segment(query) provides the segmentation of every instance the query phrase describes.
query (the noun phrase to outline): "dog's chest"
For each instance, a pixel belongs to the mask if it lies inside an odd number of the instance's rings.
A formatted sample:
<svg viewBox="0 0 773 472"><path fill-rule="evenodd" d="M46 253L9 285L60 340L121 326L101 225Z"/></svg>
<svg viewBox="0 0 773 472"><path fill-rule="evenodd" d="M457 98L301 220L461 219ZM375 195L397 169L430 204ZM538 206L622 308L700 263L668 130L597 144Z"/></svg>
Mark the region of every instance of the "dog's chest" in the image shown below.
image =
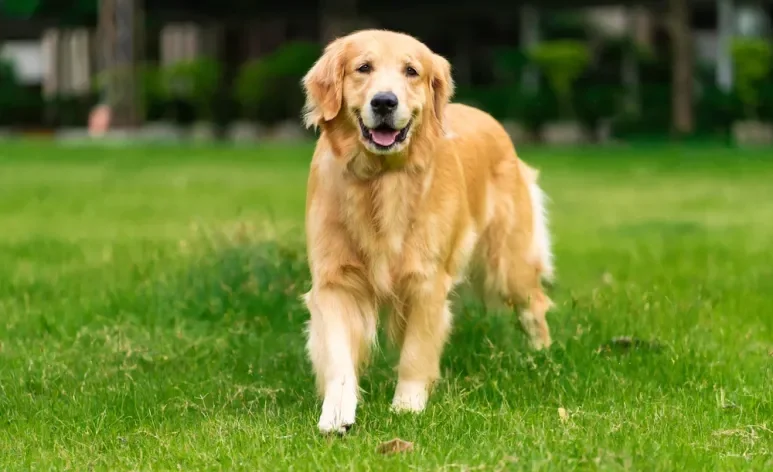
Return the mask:
<svg viewBox="0 0 773 472"><path fill-rule="evenodd" d="M409 237L420 223L416 221L417 211L421 197L421 182L417 183L403 174L384 175L377 180L354 187L346 194L342 207L345 214L343 219L353 240L360 250L373 289L380 296L387 296L393 292L396 282L401 278L404 260L416 250L407 244Z"/></svg>

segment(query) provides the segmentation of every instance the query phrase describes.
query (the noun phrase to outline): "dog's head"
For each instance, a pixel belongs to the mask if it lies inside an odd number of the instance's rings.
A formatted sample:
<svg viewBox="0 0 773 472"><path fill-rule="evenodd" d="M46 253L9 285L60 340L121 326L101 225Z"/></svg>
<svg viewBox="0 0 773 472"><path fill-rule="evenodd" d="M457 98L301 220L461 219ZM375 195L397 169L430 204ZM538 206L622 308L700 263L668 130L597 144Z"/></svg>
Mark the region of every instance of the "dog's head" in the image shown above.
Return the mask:
<svg viewBox="0 0 773 472"><path fill-rule="evenodd" d="M420 134L432 131L441 133L443 112L453 93L453 84L448 61L414 38L405 34L381 30L363 30L335 40L327 46L322 56L301 81L306 94L305 121L307 127L345 129L357 138L357 143L369 153L382 155L404 152Z"/></svg>

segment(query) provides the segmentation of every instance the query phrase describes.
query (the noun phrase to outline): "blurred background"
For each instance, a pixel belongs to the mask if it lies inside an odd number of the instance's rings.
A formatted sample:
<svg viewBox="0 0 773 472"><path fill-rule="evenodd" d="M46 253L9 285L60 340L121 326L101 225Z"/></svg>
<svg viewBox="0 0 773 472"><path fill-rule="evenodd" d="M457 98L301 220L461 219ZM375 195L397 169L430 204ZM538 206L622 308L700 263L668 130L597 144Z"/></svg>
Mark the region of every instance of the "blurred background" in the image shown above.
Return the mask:
<svg viewBox="0 0 773 472"><path fill-rule="evenodd" d="M535 1L449 0L442 2L338 0L0 0L0 470L579 470L773 471L771 420L773 412L773 94L771 27L772 0ZM301 129L302 90L299 82L332 38L366 26L397 29L414 35L451 61L460 101L481 106L505 124L525 161L540 170L540 184L546 192L558 271L549 321L555 347L544 353L532 353L511 312L487 310L462 286L453 298L455 320L430 410L418 418L391 415L398 352L382 337L362 381L363 413L352 435L339 443L315 434L319 404L303 335L309 315L300 297L311 285L305 242L306 193L314 134ZM398 456L377 454L375 445L392 437L414 442L416 450Z"/></svg>
<svg viewBox="0 0 773 472"><path fill-rule="evenodd" d="M281 1L211 0L0 0L0 133L56 136L62 139L130 132L133 139L247 141L307 138L298 121L303 99L298 81L318 57L327 40L365 26L394 29L413 34L451 61L458 88L456 100L481 106L503 122L517 142L569 143L676 137L710 137L745 144L773 144L773 90L771 30L773 0L659 0L630 2L607 0L547 0L539 2L480 0L452 0L420 3L396 0L387 3L356 0Z"/></svg>

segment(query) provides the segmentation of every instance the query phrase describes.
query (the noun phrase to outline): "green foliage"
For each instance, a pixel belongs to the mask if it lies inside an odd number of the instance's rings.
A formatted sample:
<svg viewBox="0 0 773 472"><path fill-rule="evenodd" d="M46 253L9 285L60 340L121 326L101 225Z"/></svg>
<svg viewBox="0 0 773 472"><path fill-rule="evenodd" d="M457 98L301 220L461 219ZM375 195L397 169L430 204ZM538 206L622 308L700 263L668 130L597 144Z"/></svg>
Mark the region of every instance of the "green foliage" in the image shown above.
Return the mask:
<svg viewBox="0 0 773 472"><path fill-rule="evenodd" d="M90 113L95 105L99 102L98 97L92 94L77 95L73 94L69 95L62 95L45 100L46 116L46 125L54 127L82 127L87 126Z"/></svg>
<svg viewBox="0 0 773 472"><path fill-rule="evenodd" d="M599 124L601 120L615 118L622 112L625 95L625 92L622 86L599 84L592 84L583 88L583 93L577 96L574 101L577 112L578 118L592 128Z"/></svg>
<svg viewBox="0 0 773 472"><path fill-rule="evenodd" d="M164 84L162 80L162 73L160 69L156 64L146 63L139 68L141 91L141 95L147 119L153 119L158 118L162 113L158 110L163 109L165 102L165 93Z"/></svg>
<svg viewBox="0 0 773 472"><path fill-rule="evenodd" d="M17 100L19 90L19 86L14 67L11 62L0 59L0 122L6 125L6 117L10 116Z"/></svg>
<svg viewBox="0 0 773 472"><path fill-rule="evenodd" d="M732 42L731 49L735 67L735 82L738 95L744 105L745 114L747 118L756 118L760 104L759 88L762 82L768 79L773 65L773 47L768 40L759 38L737 38Z"/></svg>
<svg viewBox="0 0 773 472"><path fill-rule="evenodd" d="M151 72L145 79L152 90L157 90L167 99L191 104L194 108L198 119L205 120L212 119L214 101L219 87L222 72L220 63L214 59L206 58L200 58L188 61L183 61L161 69L157 83Z"/></svg>
<svg viewBox="0 0 773 472"><path fill-rule="evenodd" d="M640 100L644 105L637 114L629 111L625 111L614 121L613 130L615 136L623 139L638 138L650 138L668 135L671 121L671 84L667 82L642 84L640 91Z"/></svg>
<svg viewBox="0 0 773 472"><path fill-rule="evenodd" d="M515 84L519 82L524 69L528 64L528 59L524 53L520 48L510 47L498 47L493 50L492 56L495 74L499 82L510 84Z"/></svg>
<svg viewBox="0 0 773 472"><path fill-rule="evenodd" d="M321 48L315 43L298 41L288 43L272 53L243 65L236 80L234 95L245 117L262 122L271 123L298 116L303 105L304 97L299 83L302 77L320 56Z"/></svg>
<svg viewBox="0 0 773 472"><path fill-rule="evenodd" d="M572 101L573 85L586 69L590 61L590 55L588 47L582 41L568 40L555 40L541 43L528 52L530 59L540 67L557 96L560 106L561 117L565 119L574 118L575 113Z"/></svg>
<svg viewBox="0 0 773 472"><path fill-rule="evenodd" d="M655 53L650 46L638 43L632 38L624 36L622 37L616 37L606 38L603 43L602 47L608 51L614 51L619 59L627 55L632 55L637 63L647 63L656 60Z"/></svg>
<svg viewBox="0 0 773 472"><path fill-rule="evenodd" d="M727 136L734 122L744 115L743 105L736 93L724 91L717 86L714 80L707 80L702 85L700 94L697 98L695 105L696 131L699 134L711 134Z"/></svg>
<svg viewBox="0 0 773 472"><path fill-rule="evenodd" d="M0 112L4 111L12 102L19 89L19 83L17 78L15 69L12 62L0 59Z"/></svg>
<svg viewBox="0 0 773 472"><path fill-rule="evenodd" d="M15 126L33 124L40 121L42 110L40 95L25 89L18 79L12 62L0 60L0 125L5 126Z"/></svg>
<svg viewBox="0 0 773 472"><path fill-rule="evenodd" d="M272 80L272 76L269 63L264 60L256 59L248 62L243 65L240 70L236 80L234 96L236 100L242 108L242 113L247 117L253 119L259 119L261 106L270 100L269 85Z"/></svg>
<svg viewBox="0 0 773 472"><path fill-rule="evenodd" d="M40 0L5 0L0 3L0 13L5 13L11 16L18 17L28 17L35 13L40 5Z"/></svg>

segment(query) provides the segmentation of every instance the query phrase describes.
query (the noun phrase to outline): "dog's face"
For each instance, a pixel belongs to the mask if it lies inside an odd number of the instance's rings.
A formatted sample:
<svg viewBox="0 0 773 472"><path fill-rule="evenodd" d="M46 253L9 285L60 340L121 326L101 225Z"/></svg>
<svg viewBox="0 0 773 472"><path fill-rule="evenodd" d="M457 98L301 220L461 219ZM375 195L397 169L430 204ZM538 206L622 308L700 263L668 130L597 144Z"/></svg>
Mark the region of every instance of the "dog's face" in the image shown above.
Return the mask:
<svg viewBox="0 0 773 472"><path fill-rule="evenodd" d="M306 109L306 126L325 126L333 123L337 126L347 126L358 134L358 143L372 154L391 154L401 152L407 148L414 136L428 126L436 125L440 129L444 105L449 101L453 89L449 63L443 58L431 52L427 46L412 37L399 33L368 29L336 40L327 46L323 55L305 77L303 83L307 98Z"/></svg>

